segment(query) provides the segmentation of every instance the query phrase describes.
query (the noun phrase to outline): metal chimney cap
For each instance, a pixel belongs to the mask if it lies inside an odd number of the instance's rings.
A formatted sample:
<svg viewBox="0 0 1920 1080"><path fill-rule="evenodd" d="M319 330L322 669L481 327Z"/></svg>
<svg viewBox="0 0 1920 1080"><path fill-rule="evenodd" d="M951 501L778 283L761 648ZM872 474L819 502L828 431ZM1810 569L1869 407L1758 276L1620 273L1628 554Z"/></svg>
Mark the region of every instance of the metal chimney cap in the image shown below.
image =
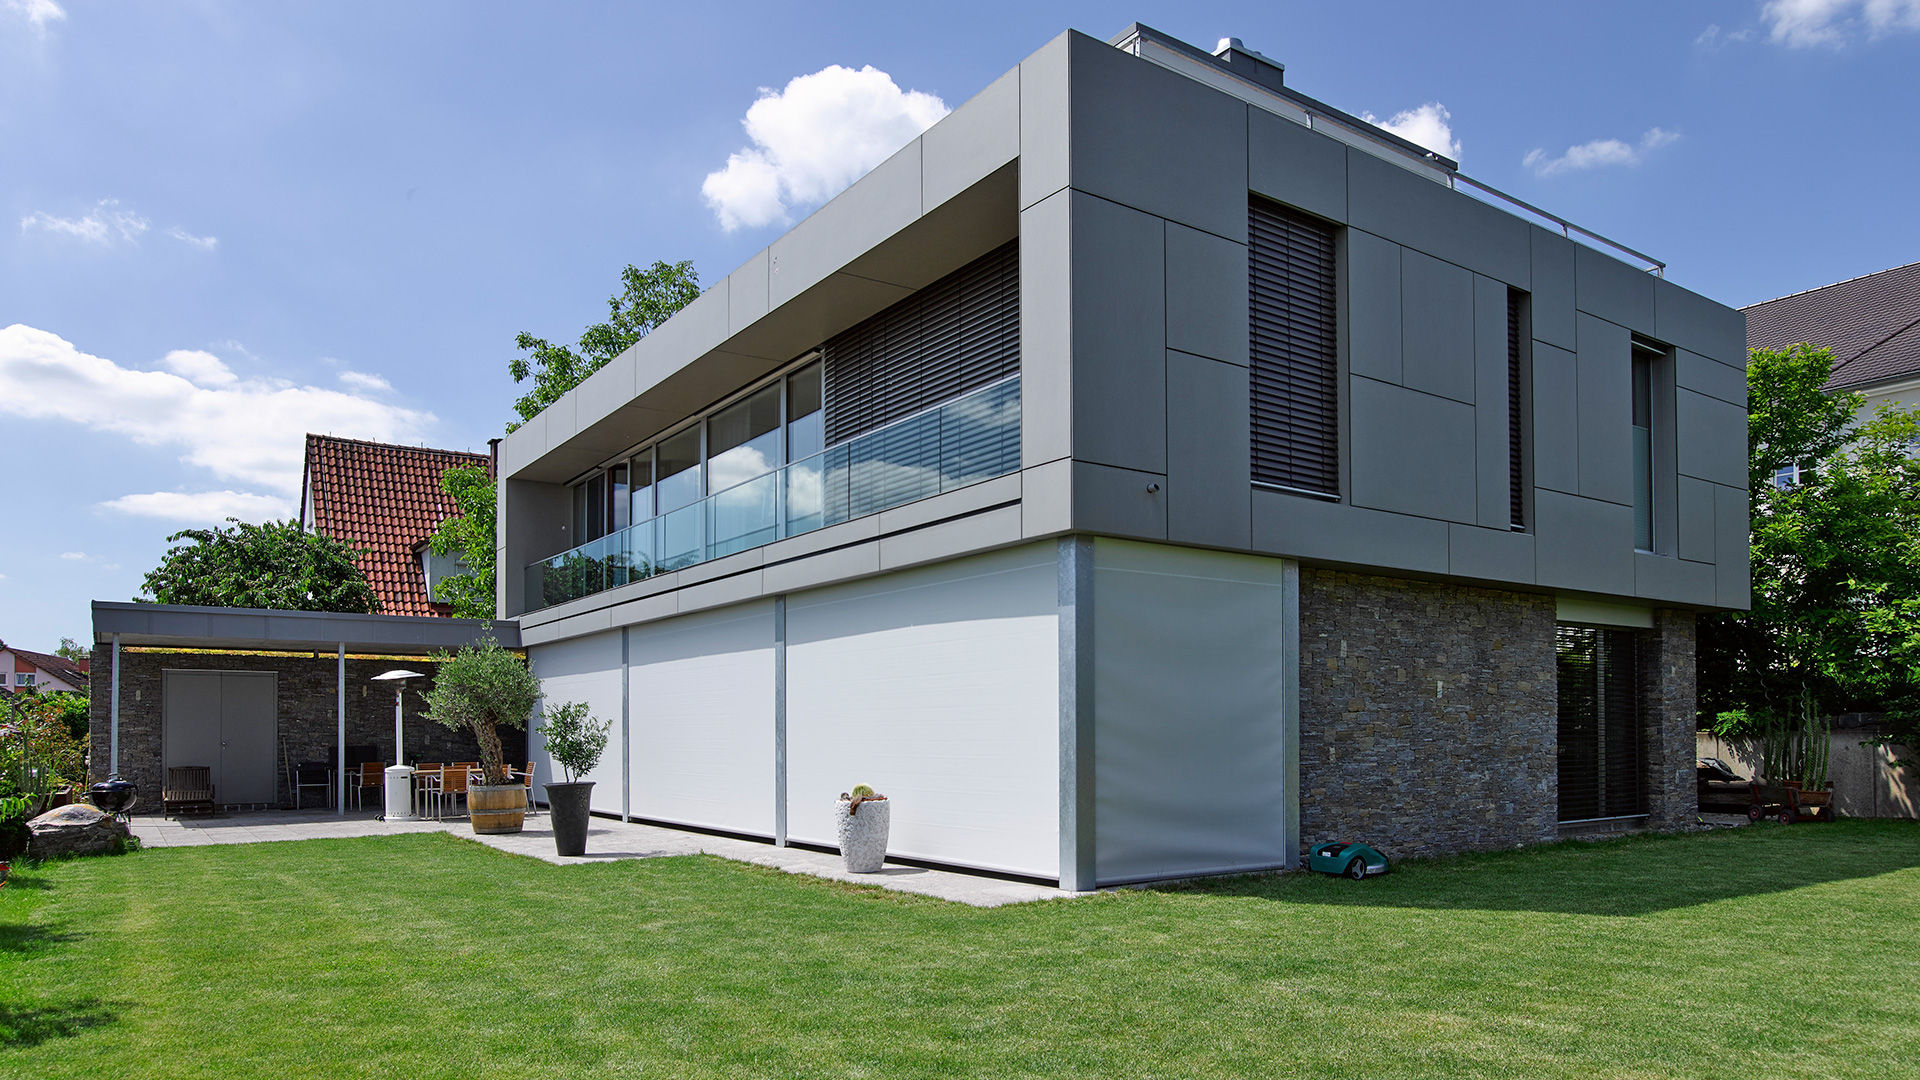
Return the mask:
<svg viewBox="0 0 1920 1080"><path fill-rule="evenodd" d="M1219 56L1231 50L1247 51L1242 40L1236 37L1221 37L1213 53L1214 56Z"/></svg>

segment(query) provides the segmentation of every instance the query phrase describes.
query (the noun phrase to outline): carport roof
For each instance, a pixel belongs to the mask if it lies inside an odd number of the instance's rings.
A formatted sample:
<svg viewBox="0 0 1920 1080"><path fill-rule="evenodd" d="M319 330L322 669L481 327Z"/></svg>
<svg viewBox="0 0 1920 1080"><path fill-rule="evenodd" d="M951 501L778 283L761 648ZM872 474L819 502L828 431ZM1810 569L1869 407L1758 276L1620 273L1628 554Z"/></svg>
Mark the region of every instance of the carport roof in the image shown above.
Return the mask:
<svg viewBox="0 0 1920 1080"><path fill-rule="evenodd" d="M92 603L94 640L105 645L118 633L122 645L217 649L248 649L331 652L344 644L346 651L360 653L400 652L418 653L475 643L489 633L502 647L520 648L520 634L517 622L417 616L397 616L96 601Z"/></svg>

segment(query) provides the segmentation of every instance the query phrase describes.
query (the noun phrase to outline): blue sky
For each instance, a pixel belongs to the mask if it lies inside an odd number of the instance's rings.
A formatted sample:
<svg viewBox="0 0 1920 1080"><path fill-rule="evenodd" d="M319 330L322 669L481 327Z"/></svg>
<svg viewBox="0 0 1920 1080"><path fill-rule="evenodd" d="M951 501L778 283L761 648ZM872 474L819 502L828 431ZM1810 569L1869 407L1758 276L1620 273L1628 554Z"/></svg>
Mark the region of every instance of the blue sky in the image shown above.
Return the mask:
<svg viewBox="0 0 1920 1080"><path fill-rule="evenodd" d="M1913 192L1920 151L1911 137L1920 100L1920 0L1799 0L1585 5L1284 3L697 5L94 3L87 0L0 0L0 449L8 490L0 515L0 638L33 649L89 635L88 600L131 598L175 530L234 512L252 520L293 509L305 430L481 451L510 414L512 338L520 329L568 341L599 317L625 263L692 258L706 283L718 280L872 158L1069 27L1107 38L1135 19L1205 47L1228 34L1285 63L1290 86L1354 113L1369 113L1457 150L1464 172L1667 261L1674 281L1736 306L1916 260L1920 247Z"/></svg>

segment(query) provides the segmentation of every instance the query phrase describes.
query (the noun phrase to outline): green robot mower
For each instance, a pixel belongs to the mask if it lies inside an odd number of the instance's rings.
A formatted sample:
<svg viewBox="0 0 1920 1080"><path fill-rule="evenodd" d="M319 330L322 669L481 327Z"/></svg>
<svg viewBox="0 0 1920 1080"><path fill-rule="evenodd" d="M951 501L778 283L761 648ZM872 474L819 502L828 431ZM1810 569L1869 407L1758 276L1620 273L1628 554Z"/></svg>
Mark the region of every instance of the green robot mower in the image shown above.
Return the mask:
<svg viewBox="0 0 1920 1080"><path fill-rule="evenodd" d="M1349 842L1329 842L1314 847L1309 853L1308 866L1310 870L1357 880L1388 872L1389 866L1387 859L1375 849L1366 844Z"/></svg>

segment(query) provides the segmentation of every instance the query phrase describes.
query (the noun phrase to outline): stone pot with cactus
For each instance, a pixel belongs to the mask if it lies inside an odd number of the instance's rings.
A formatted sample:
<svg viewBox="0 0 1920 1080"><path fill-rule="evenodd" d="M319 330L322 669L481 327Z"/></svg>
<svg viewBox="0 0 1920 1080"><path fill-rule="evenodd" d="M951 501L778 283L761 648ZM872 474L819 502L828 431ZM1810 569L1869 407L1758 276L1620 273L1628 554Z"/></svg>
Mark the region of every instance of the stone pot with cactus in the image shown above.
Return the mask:
<svg viewBox="0 0 1920 1080"><path fill-rule="evenodd" d="M875 873L881 870L887 852L890 818L890 803L887 797L865 784L858 784L849 792L841 794L836 806L836 825L840 848L848 873Z"/></svg>

